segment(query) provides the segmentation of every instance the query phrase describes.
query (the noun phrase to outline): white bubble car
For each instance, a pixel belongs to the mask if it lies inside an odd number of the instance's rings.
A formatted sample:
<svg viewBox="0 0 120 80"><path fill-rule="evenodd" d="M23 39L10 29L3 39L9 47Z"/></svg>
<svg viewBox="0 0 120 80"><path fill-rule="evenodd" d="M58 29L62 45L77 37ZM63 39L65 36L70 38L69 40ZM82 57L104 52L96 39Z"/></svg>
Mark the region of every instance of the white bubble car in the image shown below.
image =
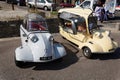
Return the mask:
<svg viewBox="0 0 120 80"><path fill-rule="evenodd" d="M27 62L47 62L62 58L62 57L66 55L66 52L64 47L59 43L54 41L53 36L49 33L47 25L45 19L41 16L35 13L30 13L32 14L28 14L25 18L22 25L20 27L20 33L21 41L22 45L20 47L16 48L15 53L15 60L16 66L21 66L25 64Z"/></svg>

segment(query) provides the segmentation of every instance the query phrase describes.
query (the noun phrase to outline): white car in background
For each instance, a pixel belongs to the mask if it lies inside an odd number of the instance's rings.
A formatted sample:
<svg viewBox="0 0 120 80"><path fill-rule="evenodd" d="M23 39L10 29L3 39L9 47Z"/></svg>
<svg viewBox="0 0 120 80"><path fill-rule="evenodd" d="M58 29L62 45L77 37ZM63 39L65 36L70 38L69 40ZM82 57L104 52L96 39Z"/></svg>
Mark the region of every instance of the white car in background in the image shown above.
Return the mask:
<svg viewBox="0 0 120 80"><path fill-rule="evenodd" d="M64 47L59 43L54 41L53 36L49 33L45 19L41 16L37 14L33 13L31 14L29 14L25 17L23 25L20 26L20 33L21 41L22 45L20 47L16 48L15 53L15 60L16 66L21 67L25 65L27 61L28 62L47 62L62 58L62 57L66 55L66 52Z"/></svg>
<svg viewBox="0 0 120 80"><path fill-rule="evenodd" d="M37 0L36 3L37 8L41 8L45 10L49 10L47 9L51 10L49 9L55 10L56 8L56 4L54 3L50 0ZM33 0L28 0L28 6L31 7L35 6L35 1Z"/></svg>

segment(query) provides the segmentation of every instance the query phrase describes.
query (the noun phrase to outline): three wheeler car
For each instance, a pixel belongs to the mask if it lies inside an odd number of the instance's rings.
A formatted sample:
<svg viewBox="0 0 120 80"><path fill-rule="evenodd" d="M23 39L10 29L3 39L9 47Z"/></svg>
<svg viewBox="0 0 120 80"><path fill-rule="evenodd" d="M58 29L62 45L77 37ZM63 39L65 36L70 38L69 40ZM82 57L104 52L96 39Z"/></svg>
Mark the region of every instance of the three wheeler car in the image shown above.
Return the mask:
<svg viewBox="0 0 120 80"><path fill-rule="evenodd" d="M25 18L22 25L20 27L20 33L21 41L22 45L20 47L16 48L15 53L15 62L17 66L20 66L25 65L26 62L47 62L62 58L62 57L66 55L66 53L65 48L61 45L63 44L57 43L59 42L54 41L53 36L49 33L47 24L46 23L45 19L41 16L35 13L30 13L32 14L28 14Z"/></svg>
<svg viewBox="0 0 120 80"><path fill-rule="evenodd" d="M87 58L91 58L93 54L91 53L99 53L103 54L108 53L113 53L116 49L118 46L118 44L112 39L111 39L110 35L110 31L100 29L100 27L98 27L97 22L97 18L93 16L92 11L93 10L80 8L79 7L77 8L70 8L60 9L59 12L58 16L60 21L59 27L60 29L60 33L62 36L63 37L75 44L80 48L78 49L82 49L83 53L83 55Z"/></svg>

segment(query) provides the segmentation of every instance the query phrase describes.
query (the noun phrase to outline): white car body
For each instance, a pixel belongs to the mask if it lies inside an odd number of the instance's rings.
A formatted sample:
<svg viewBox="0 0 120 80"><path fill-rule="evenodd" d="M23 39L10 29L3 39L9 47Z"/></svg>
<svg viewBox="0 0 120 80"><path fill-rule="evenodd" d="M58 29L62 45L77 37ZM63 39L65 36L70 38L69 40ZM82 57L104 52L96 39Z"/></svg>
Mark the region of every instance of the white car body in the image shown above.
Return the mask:
<svg viewBox="0 0 120 80"><path fill-rule="evenodd" d="M22 24L20 27L20 34L22 45L23 46L21 46L17 48L16 47L15 54L15 58L16 64L17 66L22 65L19 63L23 62L21 63L26 62L47 62L55 60L61 58L66 55L66 52L64 48L60 43L56 42L54 42L53 37L49 32L48 30L42 31L43 30L39 31L41 30L33 31L29 31L26 29L25 28ZM33 15L35 14L30 14Z"/></svg>
<svg viewBox="0 0 120 80"><path fill-rule="evenodd" d="M45 10L52 9L56 8L55 3L51 2L53 1L47 0L37 0L36 3L37 7L40 8L44 9ZM33 0L28 0L28 5L35 6L35 1Z"/></svg>

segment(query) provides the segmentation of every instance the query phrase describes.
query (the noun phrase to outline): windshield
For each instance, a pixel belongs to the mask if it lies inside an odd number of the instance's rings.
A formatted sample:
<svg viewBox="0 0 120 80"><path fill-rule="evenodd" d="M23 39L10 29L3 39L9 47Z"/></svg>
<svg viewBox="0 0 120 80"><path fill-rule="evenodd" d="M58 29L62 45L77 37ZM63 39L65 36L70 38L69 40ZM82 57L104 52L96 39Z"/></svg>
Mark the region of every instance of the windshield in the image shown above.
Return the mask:
<svg viewBox="0 0 120 80"><path fill-rule="evenodd" d="M46 22L44 21L29 21L28 24L28 30L31 31L44 31L48 30L47 27Z"/></svg>

